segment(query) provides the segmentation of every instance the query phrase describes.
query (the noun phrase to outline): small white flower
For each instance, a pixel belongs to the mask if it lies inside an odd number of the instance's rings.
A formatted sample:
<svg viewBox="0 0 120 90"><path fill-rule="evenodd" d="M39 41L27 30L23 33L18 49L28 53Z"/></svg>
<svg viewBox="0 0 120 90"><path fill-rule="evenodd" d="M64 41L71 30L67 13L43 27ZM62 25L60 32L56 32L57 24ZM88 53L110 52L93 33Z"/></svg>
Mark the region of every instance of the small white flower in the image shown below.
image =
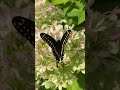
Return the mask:
<svg viewBox="0 0 120 90"><path fill-rule="evenodd" d="M40 68L40 73L44 73L46 71L46 67L44 66Z"/></svg>

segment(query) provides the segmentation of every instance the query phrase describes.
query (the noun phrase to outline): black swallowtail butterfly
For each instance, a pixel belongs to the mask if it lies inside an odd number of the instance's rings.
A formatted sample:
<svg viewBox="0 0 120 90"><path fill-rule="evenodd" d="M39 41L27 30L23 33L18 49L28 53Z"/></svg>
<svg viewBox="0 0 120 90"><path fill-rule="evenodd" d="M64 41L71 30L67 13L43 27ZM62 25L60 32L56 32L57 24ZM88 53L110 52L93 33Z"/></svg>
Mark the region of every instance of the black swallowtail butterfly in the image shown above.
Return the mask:
<svg viewBox="0 0 120 90"><path fill-rule="evenodd" d="M33 46L34 48L35 46L35 22L32 21L26 18L19 16L17 16L12 19L12 23L17 31L22 35L25 37L27 37L25 38L29 40L29 41Z"/></svg>
<svg viewBox="0 0 120 90"><path fill-rule="evenodd" d="M71 33L72 33L71 30L67 30L64 34L61 40L55 41L56 40L47 34L43 33L40 34L41 37L52 49L53 54L57 61L58 62L63 60L64 54L64 46L65 46L67 42L69 37L70 37Z"/></svg>

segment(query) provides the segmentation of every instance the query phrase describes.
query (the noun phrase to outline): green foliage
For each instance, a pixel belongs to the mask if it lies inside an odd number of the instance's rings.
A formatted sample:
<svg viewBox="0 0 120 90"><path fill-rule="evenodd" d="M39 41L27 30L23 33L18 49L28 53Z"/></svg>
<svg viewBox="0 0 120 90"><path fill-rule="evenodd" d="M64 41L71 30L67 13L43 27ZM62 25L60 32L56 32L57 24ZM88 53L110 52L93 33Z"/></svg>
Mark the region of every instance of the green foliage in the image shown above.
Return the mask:
<svg viewBox="0 0 120 90"><path fill-rule="evenodd" d="M118 8L114 8L112 11L106 12L103 14L99 12L91 10L91 9L88 10L88 14L86 24L86 58L87 56L86 63L86 71L87 75L86 80L86 89L99 90L112 90L116 88L116 90L119 90L119 85L120 79L119 74L120 76L120 69L118 69L118 64L120 64L120 47L119 43L120 39L120 28L119 17L118 17L120 13L119 14L120 9Z"/></svg>
<svg viewBox="0 0 120 90"><path fill-rule="evenodd" d="M72 35L68 42L66 47L65 48L65 53L63 61L63 64L61 61L58 65L58 69L56 66L56 61L53 55L49 46L41 39L38 40L36 44L36 82L36 86L39 86L41 82L37 83L39 82L37 80L41 80L38 78L44 79L44 82L42 82L42 86L44 85L46 89L53 88L59 88L57 89L62 90L62 88L67 88L68 86L78 86L78 88L80 88L78 83L73 80L74 79L76 80L77 78L75 73L77 72L78 74L81 70L83 72L85 67L84 66L84 50L83 52L81 51L82 47L80 45L80 41L78 40L81 40L85 37L81 35L79 31L79 33L74 31L71 32L73 33ZM54 35L54 37L62 37L63 31L49 31L49 32L46 30L47 33L51 33L51 35L57 33L58 33L57 35ZM76 88L74 87L69 87L72 88ZM61 32L60 36L59 36L59 32L60 34ZM37 54L38 53L40 54ZM73 82L73 85L72 84Z"/></svg>
<svg viewBox="0 0 120 90"><path fill-rule="evenodd" d="M60 0L56 1L57 0L51 0L52 4L54 4L55 5L51 5L47 0L46 3L42 2L43 3L39 3L39 1L36 1L36 10L35 14L36 24L36 32L35 57L36 79L35 77L36 83L36 88L39 90L47 90L45 89L52 90L57 90L55 89L64 90L75 90L76 86L79 90L83 90L85 86L83 84L85 80L84 81L85 67L85 61L84 43L85 37L83 33L84 33L84 30L79 29L78 32L73 30L72 31L72 35L68 41L67 45L65 47L65 52L63 61L58 64L58 69L56 66L56 61L52 53L51 49L40 37L40 32L44 32L50 35L57 40L57 39L61 39L61 38L63 34L68 28L73 29L75 23L79 26L84 20L83 18L86 16L81 16L80 11L83 12L84 12L84 6L82 1L81 1L81 5L79 8L80 2L80 1L75 3L75 1ZM68 23L69 20L71 23L71 27L67 25L65 25L64 30L62 25L61 24L60 26L61 22ZM70 1L72 6L74 6L73 9L69 6L68 8L67 5ZM73 20L75 18L77 18L79 17L81 18L74 23ZM64 13L62 9L60 11L59 7L62 8L63 6L67 8L64 9ZM56 5L60 7L53 6ZM81 77L79 77L80 74ZM67 18L68 16L68 20Z"/></svg>
<svg viewBox="0 0 120 90"><path fill-rule="evenodd" d="M76 26L74 27L79 26L80 26L82 22L83 23L85 20L85 1L83 0L50 0L51 3L59 7L60 8L61 8L63 15L66 20L68 25L70 25L74 24Z"/></svg>

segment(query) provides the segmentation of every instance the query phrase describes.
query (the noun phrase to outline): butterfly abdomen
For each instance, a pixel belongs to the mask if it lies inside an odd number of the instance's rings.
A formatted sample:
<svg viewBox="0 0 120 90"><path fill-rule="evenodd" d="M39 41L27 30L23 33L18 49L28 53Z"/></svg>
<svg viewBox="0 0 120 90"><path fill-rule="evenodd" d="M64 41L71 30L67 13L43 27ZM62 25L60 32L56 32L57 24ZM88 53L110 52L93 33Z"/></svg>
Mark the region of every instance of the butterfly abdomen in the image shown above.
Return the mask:
<svg viewBox="0 0 120 90"><path fill-rule="evenodd" d="M58 45L57 43L57 48L56 48L59 56L57 57L59 57L59 61L62 61L64 56L64 47L62 47L62 44L60 40L57 41Z"/></svg>

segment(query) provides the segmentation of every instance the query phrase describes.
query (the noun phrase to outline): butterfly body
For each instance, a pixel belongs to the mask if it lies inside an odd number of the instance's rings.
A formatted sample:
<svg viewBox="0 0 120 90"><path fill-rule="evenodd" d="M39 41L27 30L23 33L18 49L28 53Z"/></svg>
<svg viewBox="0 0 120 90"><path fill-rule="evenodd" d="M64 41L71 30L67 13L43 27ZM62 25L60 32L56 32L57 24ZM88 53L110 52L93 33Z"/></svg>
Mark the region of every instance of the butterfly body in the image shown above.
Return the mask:
<svg viewBox="0 0 120 90"><path fill-rule="evenodd" d="M71 30L67 30L64 34L61 40L56 41L56 40L49 35L44 33L41 33L40 35L41 37L51 48L54 56L57 61L58 62L62 61L64 56L64 46L65 46L67 42L69 37L70 37L71 33Z"/></svg>
<svg viewBox="0 0 120 90"><path fill-rule="evenodd" d="M57 48L53 49L52 50L55 57L58 62L63 60L64 54L63 50L64 52L64 48L62 48L62 44L60 40L58 40L55 47Z"/></svg>

